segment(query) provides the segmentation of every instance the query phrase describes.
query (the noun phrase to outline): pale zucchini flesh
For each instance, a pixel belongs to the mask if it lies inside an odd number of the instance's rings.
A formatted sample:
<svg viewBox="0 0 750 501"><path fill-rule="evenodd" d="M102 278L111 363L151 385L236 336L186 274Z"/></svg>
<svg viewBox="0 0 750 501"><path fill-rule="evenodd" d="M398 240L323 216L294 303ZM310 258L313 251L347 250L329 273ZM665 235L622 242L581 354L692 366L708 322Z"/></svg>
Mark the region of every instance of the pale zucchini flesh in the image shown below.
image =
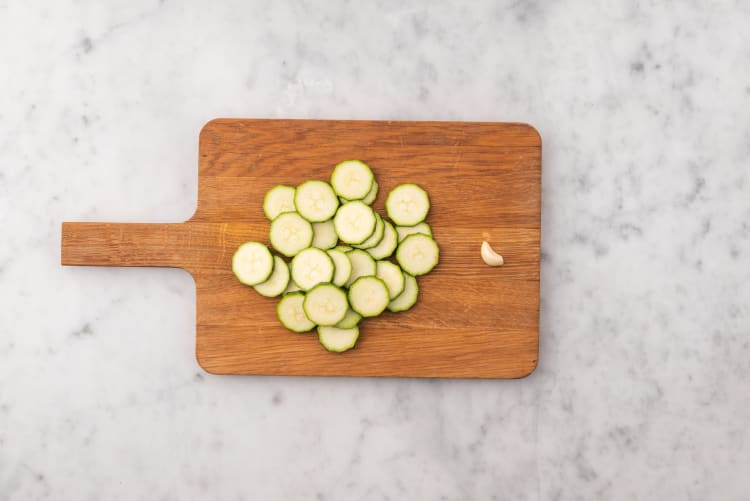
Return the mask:
<svg viewBox="0 0 750 501"><path fill-rule="evenodd" d="M331 284L326 283L318 285L306 293L303 305L304 311L307 317L317 325L332 326L340 322L345 316L349 308L346 294L343 290Z"/></svg>
<svg viewBox="0 0 750 501"><path fill-rule="evenodd" d="M341 328L351 328L357 326L363 317L360 315L350 308L349 308L346 314L342 320L334 326Z"/></svg>
<svg viewBox="0 0 750 501"><path fill-rule="evenodd" d="M359 336L359 330L357 326L345 329L334 327L319 326L318 331L319 341L321 345L329 351L339 353L346 351L355 347Z"/></svg>
<svg viewBox="0 0 750 501"><path fill-rule="evenodd" d="M384 221L384 231L383 236L380 242L377 246L371 248L365 249L374 259L379 260L390 257L396 249L398 242L397 233L392 224L388 221Z"/></svg>
<svg viewBox="0 0 750 501"><path fill-rule="evenodd" d="M279 214L286 212L291 212L295 211L294 199L295 193L295 187L284 185L277 185L266 193L263 204L263 210L266 217L271 221L276 218Z"/></svg>
<svg viewBox="0 0 750 501"><path fill-rule="evenodd" d="M362 250L356 249L346 253L352 265L351 275L346 283L347 288L359 278L365 276L374 276L376 273L376 264L374 259L369 254Z"/></svg>
<svg viewBox="0 0 750 501"><path fill-rule="evenodd" d="M263 244L259 242L246 242L238 247L233 256L232 261L232 268L233 272L239 281L245 285L254 286L267 280L271 274L274 266L273 257L268 248Z"/></svg>
<svg viewBox="0 0 750 501"><path fill-rule="evenodd" d="M389 299L393 299L399 295L404 289L404 275L399 266L389 261L378 261L376 264L376 277L382 280L388 289Z"/></svg>
<svg viewBox="0 0 750 501"><path fill-rule="evenodd" d="M294 282L291 278L291 271L290 273L290 277L287 288L286 287L285 291L282 293L285 294L302 291L302 289L294 283Z"/></svg>
<svg viewBox="0 0 750 501"><path fill-rule="evenodd" d="M372 186L370 190L366 196L361 200L364 204L370 205L374 202L377 197L378 192L379 188L377 181L373 181ZM339 199L342 204L352 201L342 197L339 197Z"/></svg>
<svg viewBox="0 0 750 501"><path fill-rule="evenodd" d="M376 227L377 219L374 212L371 207L359 201L353 201L344 204L339 208L334 217L334 225L336 233L343 242L350 244L360 244L369 238L373 233Z"/></svg>
<svg viewBox="0 0 750 501"><path fill-rule="evenodd" d="M413 226L397 226L396 231L398 235L398 242L400 242L408 236L412 234L420 233L432 237L432 231L430 226L427 222L423 222Z"/></svg>
<svg viewBox="0 0 750 501"><path fill-rule="evenodd" d="M331 282L334 275L334 264L328 252L312 247L300 251L293 259L291 263L291 276L295 283L303 290L307 291L321 283Z"/></svg>
<svg viewBox="0 0 750 501"><path fill-rule="evenodd" d="M377 181L373 180L371 188L367 195L362 199L362 202L368 205L372 205L372 203L376 200L379 188Z"/></svg>
<svg viewBox="0 0 750 501"><path fill-rule="evenodd" d="M417 185L408 183L410 184L402 184L396 187L389 193L385 203L388 216L396 225L405 226L413 226L423 221L427 215L430 207L429 197L426 191Z"/></svg>
<svg viewBox="0 0 750 501"><path fill-rule="evenodd" d="M364 317L373 317L381 314L385 309L390 301L388 290L384 282L380 279L374 276L366 276L358 278L350 287L348 294L349 304L352 310Z"/></svg>
<svg viewBox="0 0 750 501"><path fill-rule="evenodd" d="M346 253L342 251L334 249L327 250L327 252L334 264L334 275L332 281L333 284L340 287L344 286L348 281L352 271L352 265L350 260Z"/></svg>
<svg viewBox="0 0 750 501"><path fill-rule="evenodd" d="M330 185L324 181L314 180L303 182L296 189L294 200L296 211L303 217L311 222L323 222L333 217L339 205L339 200Z"/></svg>
<svg viewBox="0 0 750 501"><path fill-rule="evenodd" d="M423 275L430 272L439 262L439 249L436 242L429 236L422 234L413 234L408 236L400 243L396 253L396 259L403 270L412 275Z"/></svg>
<svg viewBox="0 0 750 501"><path fill-rule="evenodd" d="M274 267L272 272L267 280L255 286L254 287L255 291L266 297L275 297L280 295L284 292L288 285L290 280L290 274L288 265L283 259L277 256L274 256Z"/></svg>
<svg viewBox="0 0 750 501"><path fill-rule="evenodd" d="M401 294L392 300L387 307L390 312L399 312L408 310L416 303L418 296L419 289L417 281L415 277L404 272L404 289Z"/></svg>
<svg viewBox="0 0 750 501"><path fill-rule="evenodd" d="M380 186L377 181L373 181L369 193L362 199L362 203L369 205L373 205L372 204L378 196L378 190ZM350 202L353 200L348 200L343 197L338 197L342 204L345 204L346 202Z"/></svg>
<svg viewBox="0 0 750 501"><path fill-rule="evenodd" d="M374 247L378 245L383 238L385 225L384 221L379 214L375 213L376 221L376 225L372 235L370 237L360 244L352 244L353 247L361 249L366 249Z"/></svg>
<svg viewBox="0 0 750 501"><path fill-rule="evenodd" d="M280 253L287 257L292 257L304 249L310 247L313 237L313 230L311 224L301 216L295 212L286 212L277 216L271 223L269 235L269 239L273 247Z"/></svg>
<svg viewBox="0 0 750 501"><path fill-rule="evenodd" d="M305 294L301 292L295 292L284 295L277 305L277 315L281 324L290 331L298 333L310 331L315 327L315 323L310 320L304 312L303 306Z"/></svg>
<svg viewBox="0 0 750 501"><path fill-rule="evenodd" d="M332 219L326 220L328 221L312 223L313 233L312 247L314 247L325 250L334 248L337 244L338 240Z"/></svg>
<svg viewBox="0 0 750 501"><path fill-rule="evenodd" d="M338 164L334 169L331 176L331 184L336 193L341 197L348 200L359 200L365 198L370 191L374 180L374 176L369 166L360 160L348 160Z"/></svg>

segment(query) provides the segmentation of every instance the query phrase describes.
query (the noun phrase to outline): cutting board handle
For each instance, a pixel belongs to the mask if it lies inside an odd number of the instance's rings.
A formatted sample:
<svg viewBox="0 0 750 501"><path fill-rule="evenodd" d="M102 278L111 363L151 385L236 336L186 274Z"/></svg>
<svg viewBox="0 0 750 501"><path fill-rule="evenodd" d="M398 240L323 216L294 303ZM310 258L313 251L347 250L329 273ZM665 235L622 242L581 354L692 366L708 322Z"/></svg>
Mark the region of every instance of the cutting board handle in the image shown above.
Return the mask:
<svg viewBox="0 0 750 501"><path fill-rule="evenodd" d="M188 249L186 242L191 236L185 223L152 224L146 223L110 223L64 222L62 226L61 264L66 265L95 266L162 267L185 267L190 258L185 254Z"/></svg>

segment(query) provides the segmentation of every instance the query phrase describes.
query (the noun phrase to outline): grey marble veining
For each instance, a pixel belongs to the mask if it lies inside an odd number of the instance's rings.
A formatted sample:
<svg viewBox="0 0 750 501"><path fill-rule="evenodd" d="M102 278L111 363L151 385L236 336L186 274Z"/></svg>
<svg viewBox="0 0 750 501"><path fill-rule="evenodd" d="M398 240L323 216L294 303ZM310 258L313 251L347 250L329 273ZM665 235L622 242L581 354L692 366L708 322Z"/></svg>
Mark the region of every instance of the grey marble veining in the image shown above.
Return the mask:
<svg viewBox="0 0 750 501"><path fill-rule="evenodd" d="M445 499L449 500L748 499L750 459L750 41L748 2L575 2L251 2L97 1L0 1L0 476L0 500L73 499ZM520 381L448 381L238 377L204 375L194 361L194 289L188 274L177 270L60 268L60 220L178 221L189 217L195 205L197 133L204 122L216 116L525 121L536 125L544 139L541 352L539 369Z"/></svg>

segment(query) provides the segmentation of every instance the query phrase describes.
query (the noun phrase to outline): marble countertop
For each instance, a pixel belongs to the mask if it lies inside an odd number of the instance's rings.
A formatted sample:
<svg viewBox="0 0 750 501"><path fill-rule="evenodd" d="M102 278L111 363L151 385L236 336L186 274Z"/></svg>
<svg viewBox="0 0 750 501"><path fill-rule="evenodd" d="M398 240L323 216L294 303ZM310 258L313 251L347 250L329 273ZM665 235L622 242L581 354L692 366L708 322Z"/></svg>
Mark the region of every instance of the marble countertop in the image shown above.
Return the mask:
<svg viewBox="0 0 750 501"><path fill-rule="evenodd" d="M0 2L0 500L81 499L489 500L666 499L748 500L750 459L750 61L749 3L613 2L605 9L584 1L427 2L220 2L129 0ZM60 221L179 221L191 216L195 203L197 134L203 123L216 116L251 117L525 121L537 126L544 140L541 345L539 369L525 380L507 381L216 377L199 370L194 357L194 291L191 277L179 270L64 268L59 265Z"/></svg>

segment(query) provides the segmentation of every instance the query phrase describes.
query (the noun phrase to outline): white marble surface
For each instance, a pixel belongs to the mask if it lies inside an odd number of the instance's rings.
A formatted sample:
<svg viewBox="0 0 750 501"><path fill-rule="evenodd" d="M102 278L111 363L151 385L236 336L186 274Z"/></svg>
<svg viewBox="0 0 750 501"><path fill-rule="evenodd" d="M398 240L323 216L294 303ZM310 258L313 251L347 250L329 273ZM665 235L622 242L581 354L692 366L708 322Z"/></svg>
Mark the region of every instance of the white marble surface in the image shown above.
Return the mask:
<svg viewBox="0 0 750 501"><path fill-rule="evenodd" d="M244 499L329 500L445 499L449 500L748 499L750 462L750 51L748 2L607 2L607 9L583 1L427 2L221 2L128 0L0 1L0 500L73 499ZM197 133L204 122L215 116L528 121L544 136L541 362L533 376L519 381L446 381L237 377L209 377L196 366L193 353L194 289L188 274L175 270L61 268L58 263L61 220L179 221L191 215L195 201Z"/></svg>

